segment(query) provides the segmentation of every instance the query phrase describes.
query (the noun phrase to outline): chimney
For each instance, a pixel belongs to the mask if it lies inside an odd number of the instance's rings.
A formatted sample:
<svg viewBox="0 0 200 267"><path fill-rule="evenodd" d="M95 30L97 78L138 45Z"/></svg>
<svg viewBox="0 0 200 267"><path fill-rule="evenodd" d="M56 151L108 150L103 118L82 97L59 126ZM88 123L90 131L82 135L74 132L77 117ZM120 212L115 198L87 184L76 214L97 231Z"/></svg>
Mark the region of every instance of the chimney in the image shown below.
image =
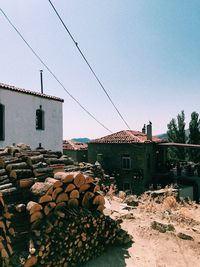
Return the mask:
<svg viewBox="0 0 200 267"><path fill-rule="evenodd" d="M147 140L153 141L152 140L152 124L150 121L149 124L147 126Z"/></svg>
<svg viewBox="0 0 200 267"><path fill-rule="evenodd" d="M142 133L146 134L146 126L145 123L142 129Z"/></svg>
<svg viewBox="0 0 200 267"><path fill-rule="evenodd" d="M43 70L40 70L40 74L41 88L41 94L43 94Z"/></svg>

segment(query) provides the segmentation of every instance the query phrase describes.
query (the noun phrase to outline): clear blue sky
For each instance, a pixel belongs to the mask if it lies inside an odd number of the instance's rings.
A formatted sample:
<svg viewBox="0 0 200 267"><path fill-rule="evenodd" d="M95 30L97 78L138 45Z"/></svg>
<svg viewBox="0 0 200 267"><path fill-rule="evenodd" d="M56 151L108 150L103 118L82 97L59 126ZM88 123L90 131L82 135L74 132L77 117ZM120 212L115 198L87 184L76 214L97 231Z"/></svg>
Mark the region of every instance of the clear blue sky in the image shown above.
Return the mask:
<svg viewBox="0 0 200 267"><path fill-rule="evenodd" d="M192 111L199 112L200 86L200 0L194 0L66 0L52 0L60 14L115 103L133 130L141 130L143 124L152 121L154 134L162 133L167 130L167 123L181 111L185 109L187 126ZM78 53L74 45L56 16L47 0L0 0L0 6L31 45L58 77L70 92L92 113L111 130L115 132L126 128L86 65ZM0 82L36 91L40 91L39 69L44 69L44 87L45 93L58 96L64 99L64 138L81 137L94 138L110 134L89 117L80 108L63 90L25 45L0 13L0 31L1 35L0 48Z"/></svg>

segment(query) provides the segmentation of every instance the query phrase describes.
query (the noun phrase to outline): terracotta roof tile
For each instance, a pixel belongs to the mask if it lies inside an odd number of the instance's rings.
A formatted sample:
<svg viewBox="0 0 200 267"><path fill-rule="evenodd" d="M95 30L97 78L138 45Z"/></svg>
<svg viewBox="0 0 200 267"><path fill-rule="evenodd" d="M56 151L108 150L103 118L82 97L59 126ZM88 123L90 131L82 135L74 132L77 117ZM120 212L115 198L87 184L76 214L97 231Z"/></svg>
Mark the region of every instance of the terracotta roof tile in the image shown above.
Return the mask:
<svg viewBox="0 0 200 267"><path fill-rule="evenodd" d="M88 145L84 143L76 142L69 140L64 140L63 145L63 149L66 150L86 150L88 149Z"/></svg>
<svg viewBox="0 0 200 267"><path fill-rule="evenodd" d="M0 83L0 89L4 89L17 92L21 93L28 94L40 97L45 98L52 100L63 102L64 102L64 100L60 98L53 96L48 95L37 92L32 91L24 89L9 85L2 83Z"/></svg>
<svg viewBox="0 0 200 267"><path fill-rule="evenodd" d="M147 140L147 135L143 133L138 131L127 130L123 130L121 131L107 136L97 139L92 140L88 143L118 143L122 144L123 143L138 143L151 142L151 141ZM162 141L162 140L154 136L152 137L152 142L158 143Z"/></svg>

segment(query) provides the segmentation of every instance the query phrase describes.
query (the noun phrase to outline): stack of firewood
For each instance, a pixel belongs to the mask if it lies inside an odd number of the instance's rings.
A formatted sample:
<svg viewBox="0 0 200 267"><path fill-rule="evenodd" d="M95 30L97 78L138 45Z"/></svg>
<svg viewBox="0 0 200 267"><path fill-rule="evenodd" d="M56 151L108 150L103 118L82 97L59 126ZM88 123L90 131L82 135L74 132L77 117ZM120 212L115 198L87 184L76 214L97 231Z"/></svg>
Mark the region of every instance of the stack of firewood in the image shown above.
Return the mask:
<svg viewBox="0 0 200 267"><path fill-rule="evenodd" d="M10 190L1 190L0 205L1 205L0 224L0 247L2 266L23 266L27 267L36 265L41 266L79 266L93 257L99 255L104 249L106 245L114 243L117 239L121 240L121 231L119 225L108 217L103 215L104 204L105 202L104 198L101 194L99 186L94 183L94 179L77 172L73 173L57 172L53 178L49 177L43 182L36 182L29 188L19 188L17 186L15 191ZM24 196L24 190L29 193Z"/></svg>
<svg viewBox="0 0 200 267"><path fill-rule="evenodd" d="M53 210L55 211L49 215L32 232L31 240L29 246L29 251L30 255L26 261L26 267L36 263L40 266L67 266L81 266L90 259L101 254L105 250L106 245L113 244L119 231L119 225L108 217L106 217L99 213L92 213L85 209L69 209L63 206L62 208Z"/></svg>
<svg viewBox="0 0 200 267"><path fill-rule="evenodd" d="M53 208L58 207L68 207L72 208L81 207L86 208L93 211L94 210L103 211L105 202L104 198L99 191L100 187L96 184L94 182L93 178L89 177L85 177L82 173L71 173L59 172L54 175L54 178L46 178L45 182L37 182L31 187L32 199L36 202L31 202L31 207L36 203L40 204L41 208L36 213L32 214L31 221L32 222L36 221L38 218L42 218L50 213Z"/></svg>
<svg viewBox="0 0 200 267"><path fill-rule="evenodd" d="M90 164L79 167L76 172L65 172L62 170L72 165L72 161L58 152L47 151L43 149L33 151L28 147L24 145L19 147L11 147L0 151L0 266L23 266L27 267L35 265L38 266L80 266L91 258L101 253L107 244L110 244L116 241L130 240L124 232L120 229L119 225L108 217L103 215L105 201L95 175L89 176L90 172L92 168L96 171ZM81 168L83 172L77 171Z"/></svg>

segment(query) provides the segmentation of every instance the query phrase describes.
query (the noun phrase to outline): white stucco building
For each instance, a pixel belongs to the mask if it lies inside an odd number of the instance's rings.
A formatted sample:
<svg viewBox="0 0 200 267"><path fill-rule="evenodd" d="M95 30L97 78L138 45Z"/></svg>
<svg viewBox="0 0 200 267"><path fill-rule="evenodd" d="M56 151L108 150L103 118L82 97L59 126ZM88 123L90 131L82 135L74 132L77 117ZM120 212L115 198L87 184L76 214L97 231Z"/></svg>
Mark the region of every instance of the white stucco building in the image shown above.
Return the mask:
<svg viewBox="0 0 200 267"><path fill-rule="evenodd" d="M39 146L39 144L46 149L58 150L62 151L63 135L63 116L62 107L64 100L60 98L31 91L0 83L0 148L9 145L20 143L24 143L30 145L33 149Z"/></svg>

